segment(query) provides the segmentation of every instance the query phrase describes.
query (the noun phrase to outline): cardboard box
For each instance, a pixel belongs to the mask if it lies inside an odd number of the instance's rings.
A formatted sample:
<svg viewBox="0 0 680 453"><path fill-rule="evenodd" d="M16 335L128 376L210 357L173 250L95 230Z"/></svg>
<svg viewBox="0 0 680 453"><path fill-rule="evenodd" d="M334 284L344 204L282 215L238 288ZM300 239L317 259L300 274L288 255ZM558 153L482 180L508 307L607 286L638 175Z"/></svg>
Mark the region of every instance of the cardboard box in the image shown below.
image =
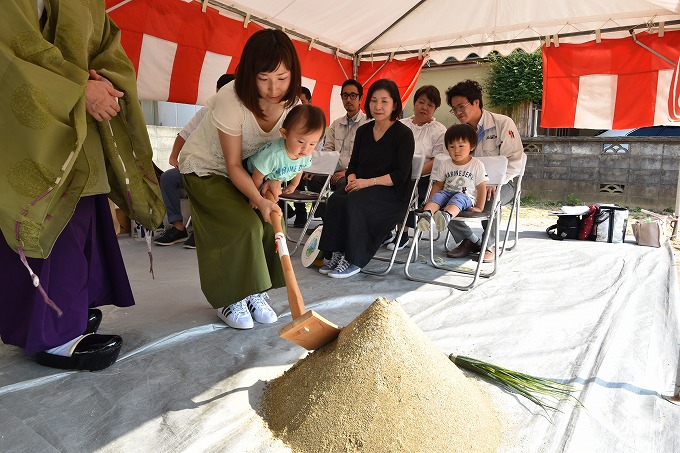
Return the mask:
<svg viewBox="0 0 680 453"><path fill-rule="evenodd" d="M128 216L119 208L115 204L109 200L109 204L111 209L112 217L113 222L116 235L130 235L131 231L131 222Z"/></svg>

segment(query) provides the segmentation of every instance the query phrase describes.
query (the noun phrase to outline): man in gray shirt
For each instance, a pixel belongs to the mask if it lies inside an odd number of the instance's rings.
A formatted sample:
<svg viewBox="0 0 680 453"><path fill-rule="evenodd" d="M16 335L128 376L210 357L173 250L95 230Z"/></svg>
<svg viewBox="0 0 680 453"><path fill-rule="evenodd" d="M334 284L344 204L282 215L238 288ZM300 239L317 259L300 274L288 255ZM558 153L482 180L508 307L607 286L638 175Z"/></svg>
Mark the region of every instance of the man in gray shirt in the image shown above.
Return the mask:
<svg viewBox="0 0 680 453"><path fill-rule="evenodd" d="M331 188L336 191L345 187L346 183L345 173L350 160L357 128L368 121L365 114L360 108L363 95L363 86L354 79L348 79L342 85L340 94L346 114L332 122L326 133L323 151L339 151L340 155L338 165L335 172L331 178ZM307 187L310 191L320 192L327 177L313 176L308 179ZM317 215L323 217L324 205L320 205L317 211Z"/></svg>

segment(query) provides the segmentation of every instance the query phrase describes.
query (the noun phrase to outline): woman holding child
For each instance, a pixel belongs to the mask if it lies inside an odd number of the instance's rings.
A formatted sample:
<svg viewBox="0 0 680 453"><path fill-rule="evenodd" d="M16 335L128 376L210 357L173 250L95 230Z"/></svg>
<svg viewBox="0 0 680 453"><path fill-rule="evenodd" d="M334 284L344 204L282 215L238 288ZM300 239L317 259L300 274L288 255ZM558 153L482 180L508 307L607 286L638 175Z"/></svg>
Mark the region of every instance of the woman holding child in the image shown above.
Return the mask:
<svg viewBox="0 0 680 453"><path fill-rule="evenodd" d="M335 191L329 199L319 247L330 260L318 271L334 278L346 278L357 274L371 259L395 224L402 218L406 210L409 196L408 189L411 173L411 165L415 146L413 134L409 128L397 120L402 110L399 91L395 83L387 79L380 79L371 85L367 94L364 108L368 117L375 120L357 128L354 146L346 175L348 183L344 190Z"/></svg>
<svg viewBox="0 0 680 453"><path fill-rule="evenodd" d="M297 103L301 85L301 72L299 60L291 40L280 30L261 30L252 35L244 46L235 81L225 86L206 103L210 111L184 146L180 159L180 169L191 204L192 218L197 241L197 252L201 287L209 303L218 310L218 316L232 328L247 329L253 327L253 320L262 323L276 322L277 317L266 301L266 290L285 286L280 260L276 252L273 227L269 224L271 212L280 212L278 205L262 196L269 190L277 197L281 192L281 181L264 181L262 188L258 188L242 163L267 143L280 138L280 129L287 114Z"/></svg>

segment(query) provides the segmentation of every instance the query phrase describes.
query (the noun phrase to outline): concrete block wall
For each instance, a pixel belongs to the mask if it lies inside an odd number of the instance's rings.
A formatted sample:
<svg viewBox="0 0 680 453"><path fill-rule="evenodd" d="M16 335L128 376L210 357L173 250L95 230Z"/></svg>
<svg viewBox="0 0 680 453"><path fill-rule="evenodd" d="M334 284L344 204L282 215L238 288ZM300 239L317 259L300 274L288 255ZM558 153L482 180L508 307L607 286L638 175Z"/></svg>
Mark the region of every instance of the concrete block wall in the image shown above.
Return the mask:
<svg viewBox="0 0 680 453"><path fill-rule="evenodd" d="M171 168L168 161L176 137L182 128L178 127L147 125L147 129L153 150L153 161L160 169L164 171Z"/></svg>
<svg viewBox="0 0 680 453"><path fill-rule="evenodd" d="M671 137L538 137L523 139L528 159L523 185L523 196L531 195L541 200L550 201L565 200L571 193L586 204L597 203L615 203L632 208L637 207L660 210L675 207L680 163L680 141Z"/></svg>
<svg viewBox="0 0 680 453"><path fill-rule="evenodd" d="M168 160L176 137L182 128L178 127L161 126L147 125L147 129L152 147L153 151L153 161L161 170L165 171L171 168ZM190 210L188 200L182 199L180 205L185 224L190 216ZM164 220L164 224L168 227L167 215Z"/></svg>
<svg viewBox="0 0 680 453"><path fill-rule="evenodd" d="M523 196L531 195L541 200L550 201L564 200L571 194L588 204L595 203L615 203L625 206L661 210L675 207L680 161L680 141L671 137L537 137L523 139L528 159L523 185ZM168 159L176 136L181 128L175 127L147 125L154 153L154 163L163 170L169 169ZM628 148L625 152L604 152L604 148L619 151Z"/></svg>

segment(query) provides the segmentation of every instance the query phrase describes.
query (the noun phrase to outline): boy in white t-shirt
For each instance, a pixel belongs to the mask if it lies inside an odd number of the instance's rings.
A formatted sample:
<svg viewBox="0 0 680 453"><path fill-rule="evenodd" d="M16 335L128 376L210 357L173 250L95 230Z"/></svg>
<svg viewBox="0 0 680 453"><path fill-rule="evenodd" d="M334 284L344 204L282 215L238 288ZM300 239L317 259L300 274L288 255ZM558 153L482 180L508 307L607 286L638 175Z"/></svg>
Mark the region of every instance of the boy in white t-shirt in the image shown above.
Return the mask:
<svg viewBox="0 0 680 453"><path fill-rule="evenodd" d="M482 212L486 201L486 182L488 178L483 163L470 155L477 143L477 133L469 124L459 124L451 127L445 132L445 140L446 148L451 158L442 161L433 171L431 175L433 183L431 192L434 193L424 206L423 213L418 223L418 228L424 232L429 232L432 218L438 231L443 231L451 219L463 211Z"/></svg>
<svg viewBox="0 0 680 453"><path fill-rule="evenodd" d="M246 167L251 176L256 187L261 187L265 180L290 181L287 187L282 190L284 194L292 193L300 182L303 170L311 165L311 155L318 143L323 137L326 126L325 115L321 109L310 104L294 106L285 118L280 129L282 137L264 145L252 156L246 159Z"/></svg>

